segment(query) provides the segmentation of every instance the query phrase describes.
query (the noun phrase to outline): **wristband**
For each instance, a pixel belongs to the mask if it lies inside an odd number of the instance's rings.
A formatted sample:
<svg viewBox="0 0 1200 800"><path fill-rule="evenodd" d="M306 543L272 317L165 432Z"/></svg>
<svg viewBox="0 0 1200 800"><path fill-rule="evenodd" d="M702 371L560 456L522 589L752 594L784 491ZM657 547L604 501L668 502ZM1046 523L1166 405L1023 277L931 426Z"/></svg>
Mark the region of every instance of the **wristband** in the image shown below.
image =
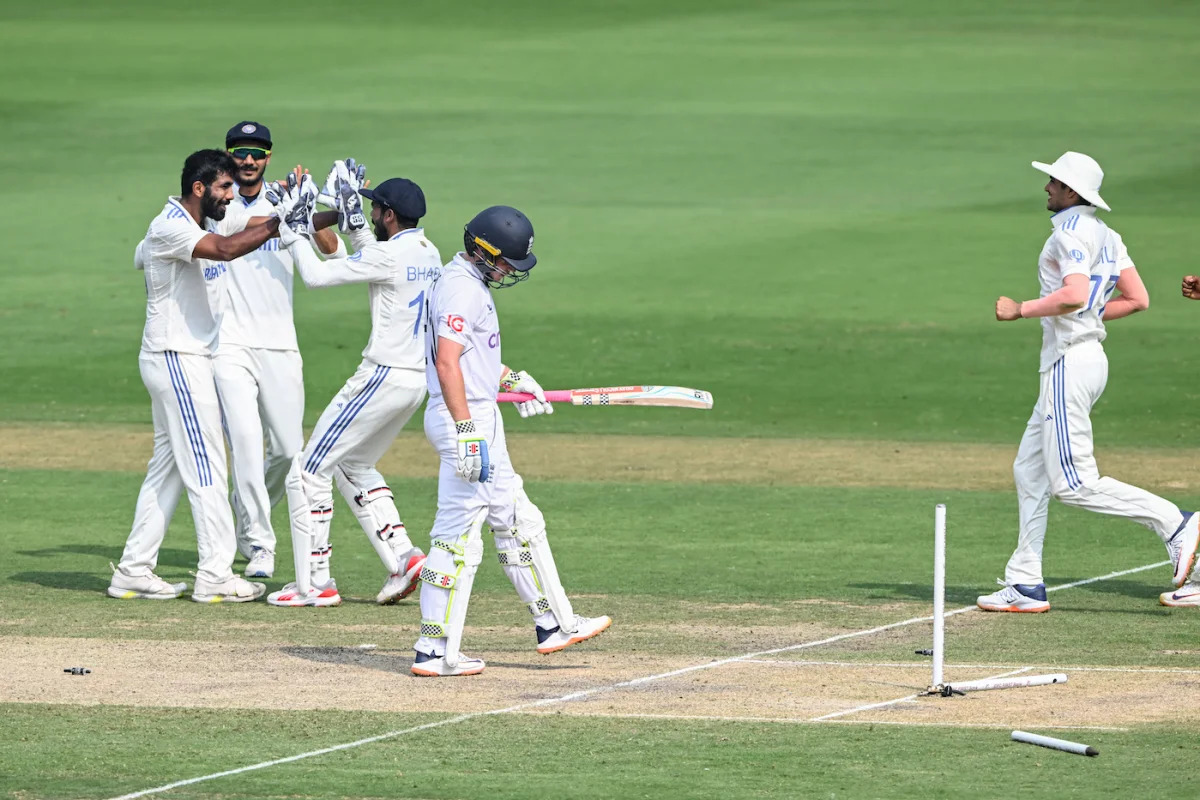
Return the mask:
<svg viewBox="0 0 1200 800"><path fill-rule="evenodd" d="M455 422L456 431L459 435L463 434L474 433L476 432L475 426L473 420L469 419L468 420Z"/></svg>

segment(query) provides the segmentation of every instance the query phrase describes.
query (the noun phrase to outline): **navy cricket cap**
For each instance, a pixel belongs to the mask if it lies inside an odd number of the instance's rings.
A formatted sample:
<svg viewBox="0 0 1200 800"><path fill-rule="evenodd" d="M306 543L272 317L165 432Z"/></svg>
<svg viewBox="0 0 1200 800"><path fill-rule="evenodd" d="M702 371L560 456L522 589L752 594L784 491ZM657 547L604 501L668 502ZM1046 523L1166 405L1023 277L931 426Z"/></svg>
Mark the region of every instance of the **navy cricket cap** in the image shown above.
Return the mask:
<svg viewBox="0 0 1200 800"><path fill-rule="evenodd" d="M262 143L268 150L273 146L269 129L265 126L253 121L243 121L232 127L227 133L225 138L226 148L237 142L246 142L250 141Z"/></svg>
<svg viewBox="0 0 1200 800"><path fill-rule="evenodd" d="M373 188L360 190L360 195L368 199L391 208L397 216L413 220L420 220L426 214L426 204L423 192L417 184L405 178L389 178Z"/></svg>

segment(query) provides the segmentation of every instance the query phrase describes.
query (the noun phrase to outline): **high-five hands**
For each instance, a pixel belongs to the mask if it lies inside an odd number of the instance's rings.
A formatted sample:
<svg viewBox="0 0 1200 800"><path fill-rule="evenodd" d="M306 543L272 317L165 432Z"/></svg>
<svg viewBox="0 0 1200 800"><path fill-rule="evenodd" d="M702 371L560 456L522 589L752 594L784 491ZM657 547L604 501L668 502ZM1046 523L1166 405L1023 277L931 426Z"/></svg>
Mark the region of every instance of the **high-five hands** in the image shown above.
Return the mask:
<svg viewBox="0 0 1200 800"><path fill-rule="evenodd" d="M280 239L283 246L287 247L303 238L308 238L313 230L312 221L318 191L310 174L293 172L287 175L287 184L283 186L277 182L271 184L266 191L266 197L275 207L276 213L280 218Z"/></svg>
<svg viewBox="0 0 1200 800"><path fill-rule="evenodd" d="M320 204L331 209L335 209L338 192L336 179L340 178L344 181L353 184L356 191L368 186L369 182L366 178L366 166L358 163L352 158L343 159L334 162L321 188L318 198Z"/></svg>

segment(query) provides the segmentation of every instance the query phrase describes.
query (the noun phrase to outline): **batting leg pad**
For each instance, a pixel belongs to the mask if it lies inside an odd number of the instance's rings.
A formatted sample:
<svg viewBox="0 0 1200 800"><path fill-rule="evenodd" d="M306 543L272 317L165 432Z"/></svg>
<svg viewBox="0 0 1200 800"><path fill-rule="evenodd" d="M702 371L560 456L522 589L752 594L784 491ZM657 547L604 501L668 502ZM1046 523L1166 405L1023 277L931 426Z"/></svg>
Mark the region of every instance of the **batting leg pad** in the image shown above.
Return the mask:
<svg viewBox="0 0 1200 800"><path fill-rule="evenodd" d="M515 508L516 527L508 531L493 529L498 559L513 586L535 617L548 612L552 613L559 627L566 632L574 630L576 619L572 606L562 586L548 541L544 517L521 488L517 490Z"/></svg>
<svg viewBox="0 0 1200 800"><path fill-rule="evenodd" d="M394 496L389 487L381 483L368 487L352 472L339 466L334 473L339 490L355 515L361 527L389 574L393 575L403 571L399 558L410 550L413 546L394 503Z"/></svg>
<svg viewBox="0 0 1200 800"><path fill-rule="evenodd" d="M285 496L288 504L294 561L295 577L298 591L303 595L307 594L311 587L311 555L314 545L314 534L312 522L312 504L307 493L302 475L302 457L298 455L293 459L284 481Z"/></svg>
<svg viewBox="0 0 1200 800"><path fill-rule="evenodd" d="M472 522L464 533L454 541L435 539L431 544L430 553L419 579L425 584L421 590L420 603L422 612L421 639L445 639L445 662L452 667L458 663L466 614L475 575L482 560L483 548L481 532L486 512L485 508ZM436 653L438 648L431 643L426 643L426 649Z"/></svg>

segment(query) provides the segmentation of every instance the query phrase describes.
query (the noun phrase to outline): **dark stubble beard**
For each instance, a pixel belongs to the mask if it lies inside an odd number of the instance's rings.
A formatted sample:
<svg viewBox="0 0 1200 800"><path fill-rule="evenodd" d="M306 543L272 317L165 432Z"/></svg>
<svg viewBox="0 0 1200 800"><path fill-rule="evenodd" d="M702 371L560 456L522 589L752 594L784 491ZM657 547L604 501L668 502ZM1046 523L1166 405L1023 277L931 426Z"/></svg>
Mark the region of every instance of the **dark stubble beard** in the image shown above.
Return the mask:
<svg viewBox="0 0 1200 800"><path fill-rule="evenodd" d="M219 221L224 218L226 211L226 206L220 203L212 192L210 187L206 187L204 194L201 199L201 208L202 216L208 218Z"/></svg>

